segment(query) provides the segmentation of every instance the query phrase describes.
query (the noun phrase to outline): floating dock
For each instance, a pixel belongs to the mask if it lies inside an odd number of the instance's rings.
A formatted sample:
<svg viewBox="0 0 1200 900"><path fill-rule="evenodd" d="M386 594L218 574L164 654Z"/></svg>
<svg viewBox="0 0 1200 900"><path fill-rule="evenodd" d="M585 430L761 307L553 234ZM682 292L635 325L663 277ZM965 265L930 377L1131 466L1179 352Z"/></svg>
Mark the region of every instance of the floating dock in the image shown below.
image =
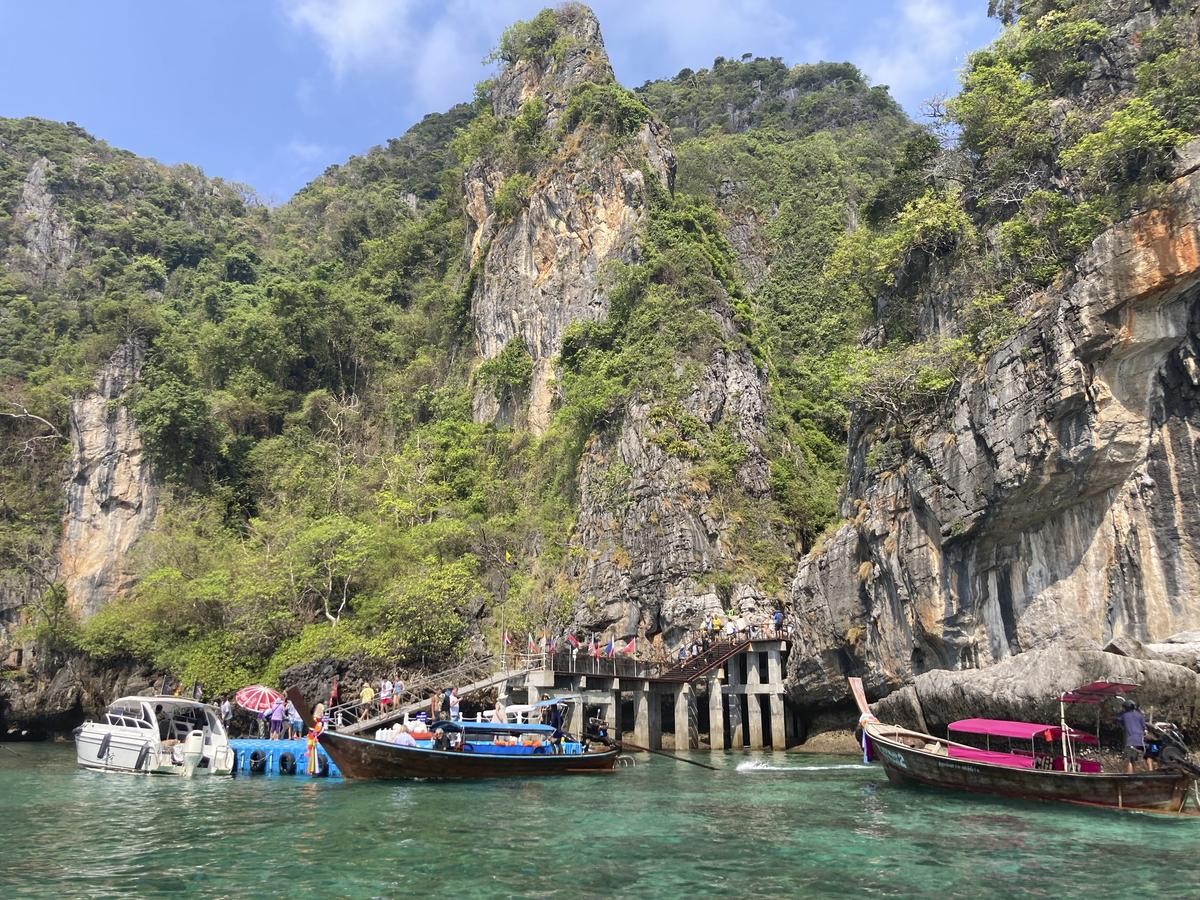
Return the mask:
<svg viewBox="0 0 1200 900"><path fill-rule="evenodd" d="M236 754L233 774L243 777L261 775L308 778L308 754L307 741L303 739L287 740L275 740L240 738L232 738L229 744ZM318 777L328 777L341 778L341 772L322 748L318 747Z"/></svg>

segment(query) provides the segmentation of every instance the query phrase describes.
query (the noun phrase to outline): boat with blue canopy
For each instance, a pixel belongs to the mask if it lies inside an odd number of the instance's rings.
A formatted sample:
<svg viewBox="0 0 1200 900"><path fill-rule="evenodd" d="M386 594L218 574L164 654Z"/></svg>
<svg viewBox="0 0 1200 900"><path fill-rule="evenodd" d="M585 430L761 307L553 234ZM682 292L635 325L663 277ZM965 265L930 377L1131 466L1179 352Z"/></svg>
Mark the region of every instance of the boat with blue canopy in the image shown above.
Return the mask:
<svg viewBox="0 0 1200 900"><path fill-rule="evenodd" d="M613 770L620 750L597 735L585 735L579 740L551 724L441 720L430 724L414 734L404 726L379 731L372 737L321 730L318 741L347 779L461 779L538 776L606 772ZM553 698L535 705L544 709L567 701L571 698Z"/></svg>

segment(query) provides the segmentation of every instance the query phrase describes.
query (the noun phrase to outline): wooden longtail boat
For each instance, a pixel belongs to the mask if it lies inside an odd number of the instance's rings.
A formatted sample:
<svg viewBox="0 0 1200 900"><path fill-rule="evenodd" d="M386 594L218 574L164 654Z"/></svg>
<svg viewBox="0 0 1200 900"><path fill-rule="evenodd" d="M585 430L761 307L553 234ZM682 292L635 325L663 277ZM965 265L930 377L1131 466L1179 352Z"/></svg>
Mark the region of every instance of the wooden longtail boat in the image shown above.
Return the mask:
<svg viewBox="0 0 1200 900"><path fill-rule="evenodd" d="M322 731L317 739L347 779L473 779L577 774L612 771L619 753L617 748L594 750L573 741L562 741L562 752L554 752L549 740L555 730L548 725L462 722L439 722L430 727L461 735L460 749L436 750L425 741L410 746L332 731ZM533 737L536 742L521 742L525 736Z"/></svg>
<svg viewBox="0 0 1200 900"><path fill-rule="evenodd" d="M951 726L951 733L994 735L1008 739L1042 741L1027 753L991 750L879 722L871 713L859 679L851 678L851 688L862 714L861 723L869 752L881 761L889 781L899 784L915 784L1023 799L1066 802L1108 808L1153 812L1183 813L1196 776L1176 767L1154 772L1127 774L1101 772L1095 762L1076 759L1073 752L1059 754L1056 749L1074 742L1090 743L1091 735L1062 727L990 720L964 720Z"/></svg>

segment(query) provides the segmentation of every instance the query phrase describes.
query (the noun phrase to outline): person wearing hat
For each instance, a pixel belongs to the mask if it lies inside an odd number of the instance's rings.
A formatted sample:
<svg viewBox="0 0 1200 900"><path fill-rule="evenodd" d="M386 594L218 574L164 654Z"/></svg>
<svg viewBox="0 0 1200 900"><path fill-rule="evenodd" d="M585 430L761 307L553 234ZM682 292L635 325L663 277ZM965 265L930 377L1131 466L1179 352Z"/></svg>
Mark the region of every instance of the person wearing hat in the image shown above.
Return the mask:
<svg viewBox="0 0 1200 900"><path fill-rule="evenodd" d="M375 693L369 682L364 681L360 694L360 705L361 709L360 718L365 719L370 716L375 697Z"/></svg>
<svg viewBox="0 0 1200 900"><path fill-rule="evenodd" d="M1126 758L1125 769L1125 774L1133 774L1135 763L1140 760L1145 760L1148 771L1153 771L1153 763L1145 755L1145 718L1134 701L1126 699L1123 702L1123 710L1115 717L1124 729L1124 745Z"/></svg>

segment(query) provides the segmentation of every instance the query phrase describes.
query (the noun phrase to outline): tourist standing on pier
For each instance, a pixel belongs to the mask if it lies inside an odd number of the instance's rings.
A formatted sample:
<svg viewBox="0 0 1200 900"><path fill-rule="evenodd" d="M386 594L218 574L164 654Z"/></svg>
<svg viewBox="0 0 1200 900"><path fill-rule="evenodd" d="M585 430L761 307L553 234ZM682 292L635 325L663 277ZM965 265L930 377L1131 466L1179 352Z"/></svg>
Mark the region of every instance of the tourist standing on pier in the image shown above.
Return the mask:
<svg viewBox="0 0 1200 900"><path fill-rule="evenodd" d="M379 694L379 703L381 714L385 714L390 711L393 693L393 683L386 675L381 682Z"/></svg>
<svg viewBox="0 0 1200 900"><path fill-rule="evenodd" d="M461 719L460 706L460 699L458 694L456 688L451 688L449 699L449 706L450 720L457 721Z"/></svg>
<svg viewBox="0 0 1200 900"><path fill-rule="evenodd" d="M369 682L364 681L360 694L360 719L365 719L370 717L371 712L375 697L375 693Z"/></svg>
<svg viewBox="0 0 1200 900"><path fill-rule="evenodd" d="M303 736L304 731L303 726L303 721L297 709L289 698L286 705L287 727L288 735L289 739L298 739Z"/></svg>
<svg viewBox="0 0 1200 900"><path fill-rule="evenodd" d="M286 708L284 699L280 697L275 701L268 714L270 729L270 740L277 740L281 738L282 731Z"/></svg>

